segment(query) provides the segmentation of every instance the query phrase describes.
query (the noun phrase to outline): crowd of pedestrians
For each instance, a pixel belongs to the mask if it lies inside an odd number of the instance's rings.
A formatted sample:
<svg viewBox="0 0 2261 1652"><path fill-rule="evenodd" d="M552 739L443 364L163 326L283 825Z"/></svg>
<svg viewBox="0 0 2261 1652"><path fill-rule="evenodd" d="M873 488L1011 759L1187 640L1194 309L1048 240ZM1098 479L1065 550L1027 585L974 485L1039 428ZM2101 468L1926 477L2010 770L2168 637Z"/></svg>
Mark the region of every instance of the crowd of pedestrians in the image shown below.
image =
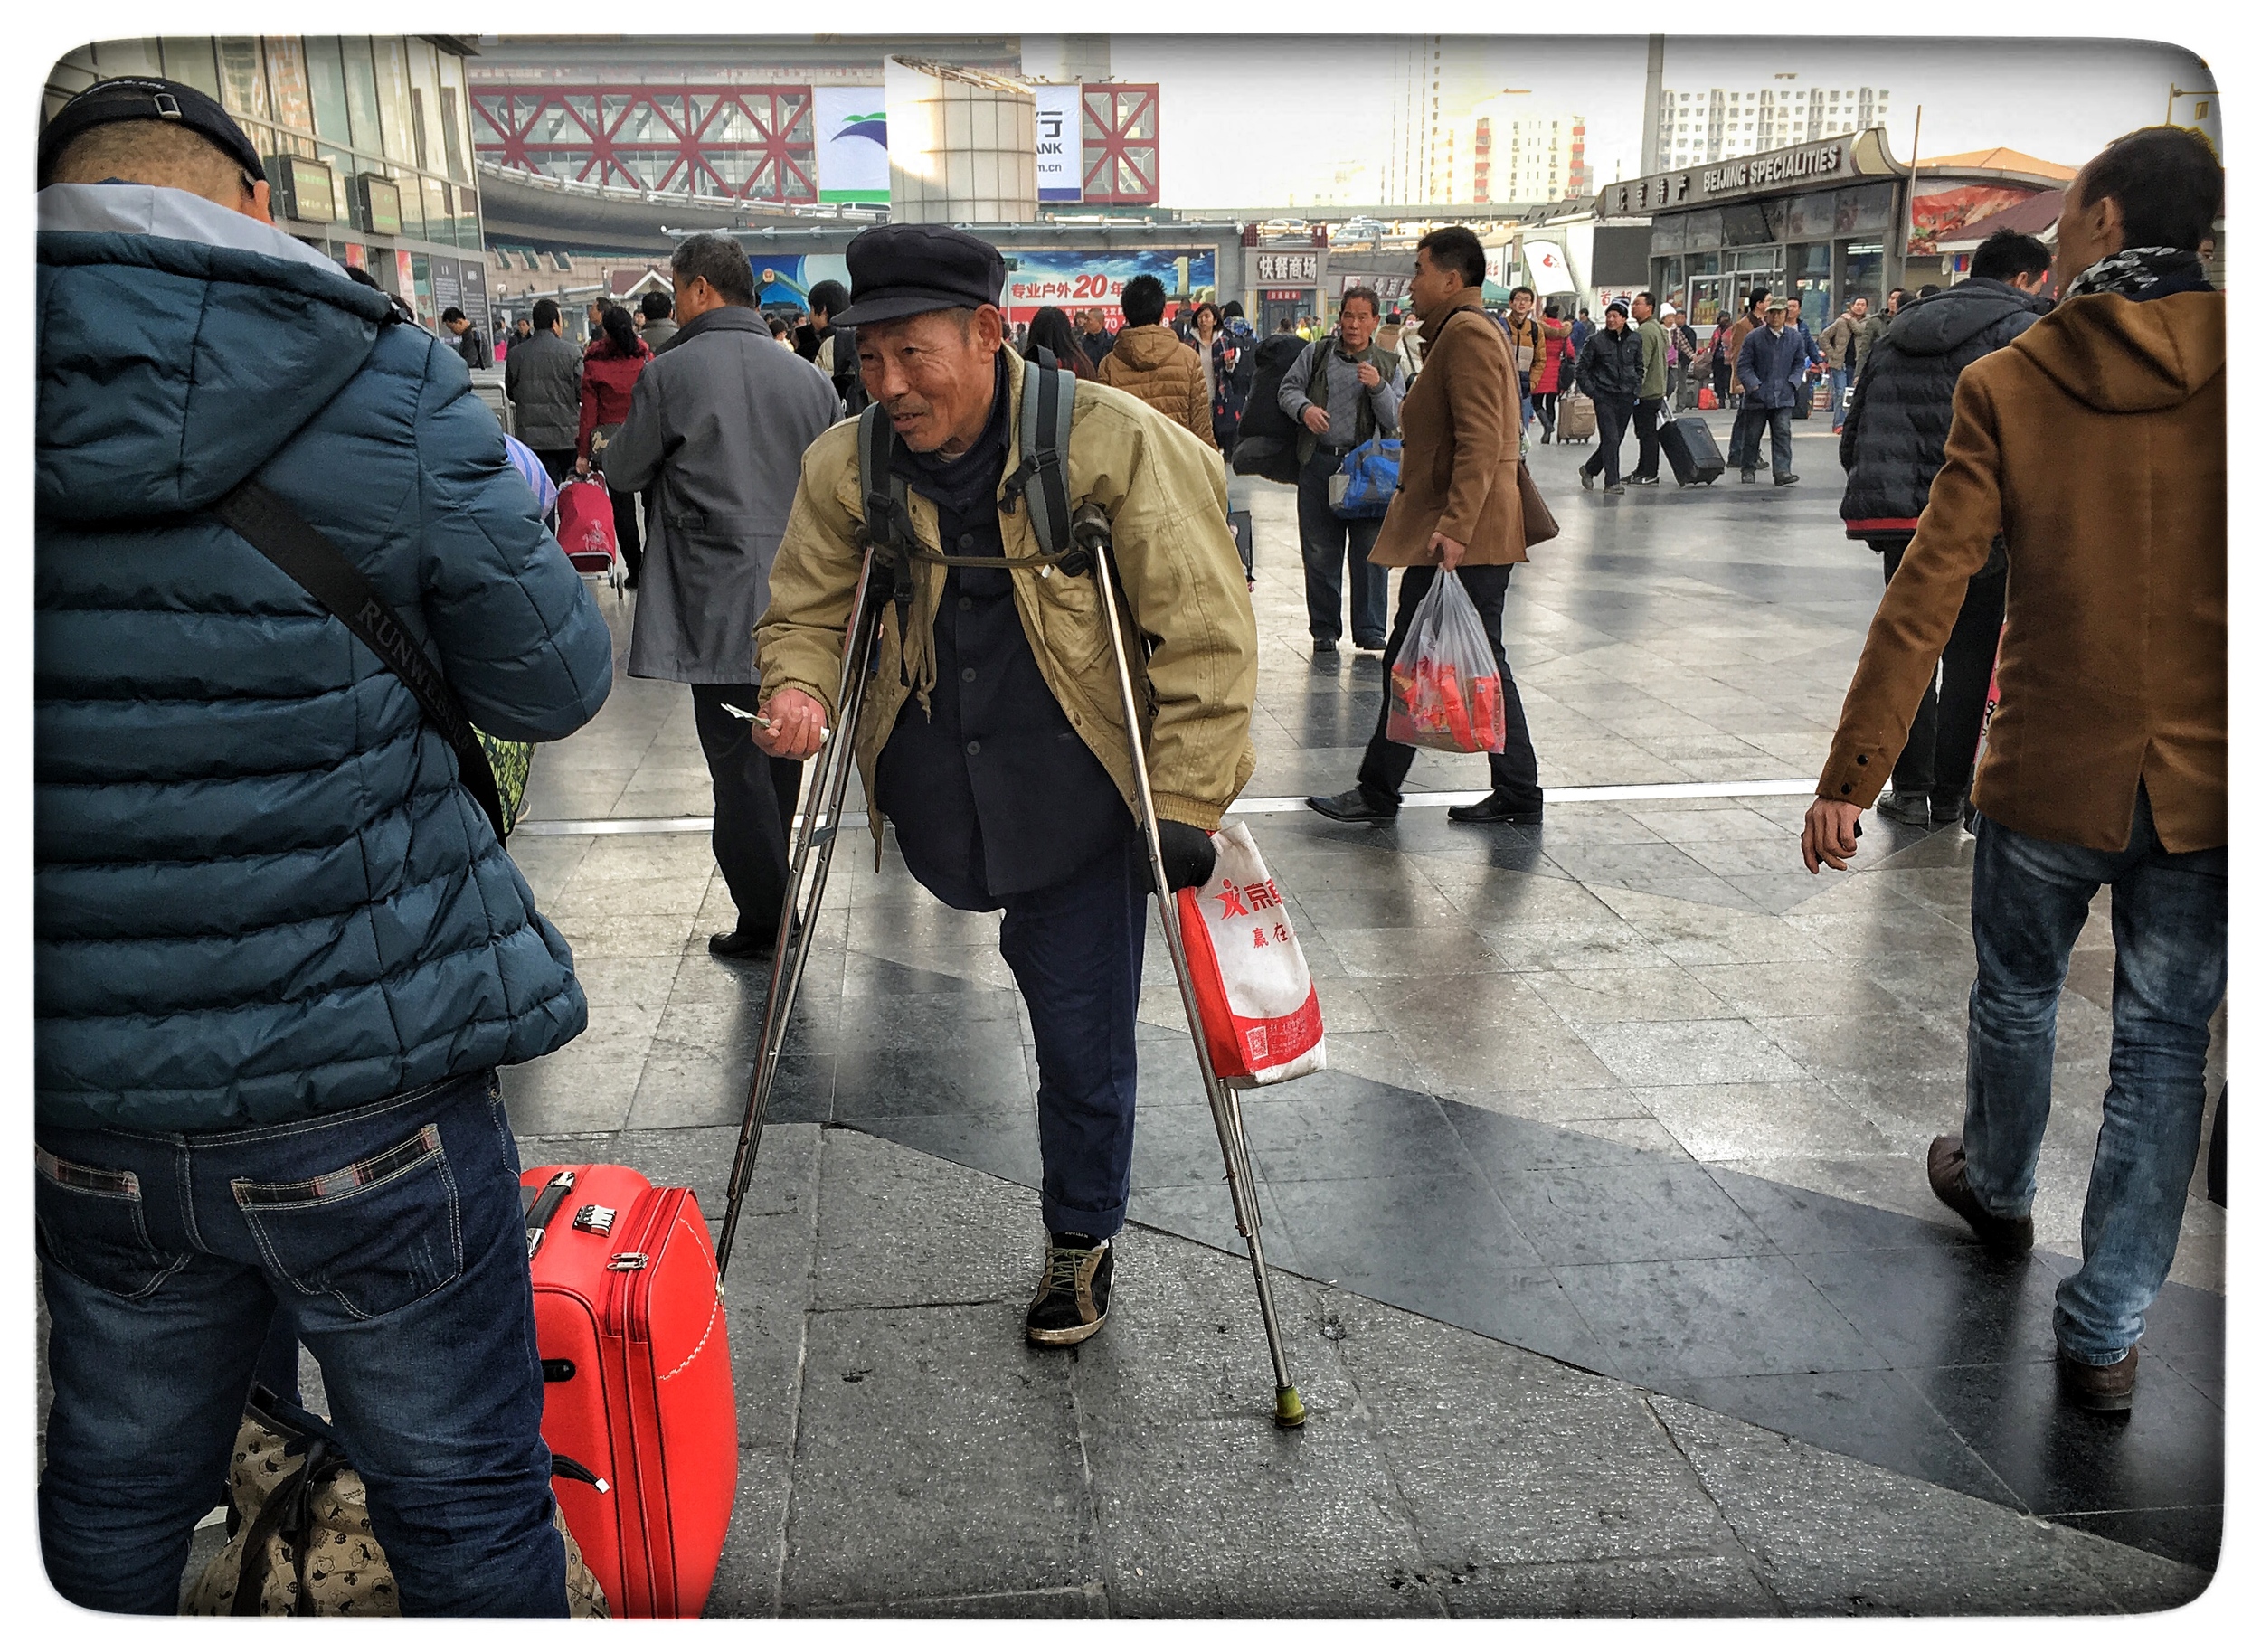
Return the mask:
<svg viewBox="0 0 2261 1652"><path fill-rule="evenodd" d="M587 1024L583 988L411 672L344 642L338 566L486 732L556 741L593 718L613 683L611 637L469 379L487 345L459 311L436 336L273 223L261 156L220 104L184 85L100 83L53 117L39 140L36 1213L54 1393L38 1505L47 1575L68 1600L112 1612L171 1612L192 1531L222 1484L249 1384L311 1348L409 1612L556 1617L566 1601L516 1155L495 1070L560 1049ZM1466 590L1499 674L1504 734L1485 795L1453 821L1539 827L1547 798L1504 639L1509 577L1537 535L1526 431L1556 439L1575 383L1600 425L1580 480L1613 494L1659 480L1660 423L1700 354L1687 322L1646 292L1566 318L1526 289L1487 314L1482 244L1458 225L1420 239L1405 317L1353 287L1333 316L1260 340L1235 303L1170 309L1159 279L1124 286L1121 330L1052 308L1008 327L1002 255L963 230L894 223L865 231L781 339L731 236L683 238L666 295L591 304L585 350L542 300L505 354L518 435L551 479L601 475L635 587L628 675L686 684L714 789L713 853L737 913L711 952L749 961L778 947L801 766L831 737L852 741L874 834L944 904L992 912L1035 1036L1045 1258L1024 1331L1039 1346L1074 1345L1104 1326L1128 1194L1149 876L1129 742L1142 736L1168 887L1207 881L1218 823L1255 768L1256 622L1228 514L1225 459L1269 417L1289 431L1311 651L1378 650L1386 679L1424 598L1449 576ZM1814 335L1788 297L1761 292L1710 341L1713 388L1736 406L1729 463L1791 485L1792 417L1825 373L1846 471L1845 532L1883 552L1885 589L1803 830L1806 868L1850 864L1863 809L1976 834L1966 1118L1929 1149L1931 1189L1991 1248L2029 1246L2058 993L2096 890L2114 889L2114 1053L2077 1269L2057 1289L2063 1391L2089 1410L2132 1406L2144 1315L2172 1260L2203 1109L2207 1024L2226 987L2226 329L2196 252L2222 208L2222 170L2203 138L2165 127L2114 143L2067 186L2055 253L2018 235L1988 241L1963 285L1850 306ZM1106 513L1151 728L1126 730L1102 608L1018 501L1053 485ZM861 722L837 727L844 627L867 547L896 568ZM1414 754L1381 713L1349 789L1308 800L1331 820L1384 826L1399 813ZM1335 509L1355 454L1388 448L1397 478L1379 515ZM1064 393L1072 442L1024 426L1036 382ZM1998 656L2001 701L1973 781L1974 713Z"/></svg>

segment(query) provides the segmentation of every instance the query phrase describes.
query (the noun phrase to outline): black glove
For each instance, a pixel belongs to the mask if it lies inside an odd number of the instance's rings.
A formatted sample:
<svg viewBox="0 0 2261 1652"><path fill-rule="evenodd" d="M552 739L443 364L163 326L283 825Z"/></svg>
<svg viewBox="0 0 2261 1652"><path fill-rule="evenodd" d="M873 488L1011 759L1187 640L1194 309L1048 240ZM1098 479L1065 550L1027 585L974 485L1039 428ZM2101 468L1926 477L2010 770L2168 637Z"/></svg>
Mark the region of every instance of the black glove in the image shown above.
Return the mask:
<svg viewBox="0 0 2261 1652"><path fill-rule="evenodd" d="M1171 892L1205 885L1216 867L1216 852L1211 835L1194 826L1169 819L1158 822L1159 849Z"/></svg>

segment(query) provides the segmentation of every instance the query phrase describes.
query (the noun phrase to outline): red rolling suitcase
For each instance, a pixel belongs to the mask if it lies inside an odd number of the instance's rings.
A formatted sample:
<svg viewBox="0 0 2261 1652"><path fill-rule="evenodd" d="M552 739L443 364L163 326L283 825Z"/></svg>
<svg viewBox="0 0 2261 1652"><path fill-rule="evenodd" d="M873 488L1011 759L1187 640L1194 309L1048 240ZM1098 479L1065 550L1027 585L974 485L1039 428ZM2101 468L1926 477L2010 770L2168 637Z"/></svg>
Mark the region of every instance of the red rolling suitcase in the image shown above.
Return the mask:
<svg viewBox="0 0 2261 1652"><path fill-rule="evenodd" d="M601 482L569 478L559 490L557 539L580 573L615 577L620 555L611 496Z"/></svg>
<svg viewBox="0 0 2261 1652"><path fill-rule="evenodd" d="M653 1186L638 1172L615 1165L528 1168L522 1175L545 1401L543 1430L550 1448L592 1470L597 1485L561 1480L555 1492L565 1518L615 1617L698 1617L705 1604L725 1534L738 1476L737 1421L724 1311L706 1222L688 1189Z"/></svg>

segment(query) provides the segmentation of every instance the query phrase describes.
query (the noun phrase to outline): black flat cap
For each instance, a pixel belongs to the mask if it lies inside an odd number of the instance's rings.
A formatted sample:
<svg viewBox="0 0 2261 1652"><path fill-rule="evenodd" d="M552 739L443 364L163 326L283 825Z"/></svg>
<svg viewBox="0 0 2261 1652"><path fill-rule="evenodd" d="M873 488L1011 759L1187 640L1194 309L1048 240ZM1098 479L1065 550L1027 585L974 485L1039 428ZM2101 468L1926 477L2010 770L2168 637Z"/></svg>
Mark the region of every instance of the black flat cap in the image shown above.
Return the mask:
<svg viewBox="0 0 2261 1652"><path fill-rule="evenodd" d="M68 101L41 130L37 152L38 178L43 185L66 145L88 130L117 121L165 120L197 133L230 156L255 180L266 181L261 157L249 137L217 100L191 86L158 77L116 78L95 83Z"/></svg>
<svg viewBox="0 0 2261 1652"><path fill-rule="evenodd" d="M973 235L944 224L889 224L864 231L850 241L845 255L852 282L850 307L831 319L837 325L854 326L897 319L941 309L998 305L1008 276L1003 257L995 247Z"/></svg>

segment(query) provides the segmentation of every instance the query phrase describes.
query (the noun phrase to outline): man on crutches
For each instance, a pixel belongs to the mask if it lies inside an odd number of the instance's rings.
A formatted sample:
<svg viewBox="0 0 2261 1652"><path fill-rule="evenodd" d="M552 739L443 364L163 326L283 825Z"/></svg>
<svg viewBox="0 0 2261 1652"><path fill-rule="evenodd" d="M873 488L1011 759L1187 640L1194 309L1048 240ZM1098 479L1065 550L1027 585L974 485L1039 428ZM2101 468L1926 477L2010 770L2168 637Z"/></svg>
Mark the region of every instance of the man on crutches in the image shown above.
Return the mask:
<svg viewBox="0 0 2261 1652"><path fill-rule="evenodd" d="M1127 394L1061 378L1074 393L1064 497L1046 498L1023 432L1026 363L1004 345L1004 260L989 243L945 225L893 224L864 231L847 250L853 297L837 323L854 327L864 386L887 414L889 485L901 506L872 527L856 424L837 425L809 447L756 639L763 715L753 739L773 757L813 757L834 720L847 625L870 543L914 538L903 585L875 571L883 612L876 662L852 737L876 840L892 819L906 866L923 887L960 911L1004 911L1000 946L1026 1003L1036 1044L1046 1262L1026 1319L1030 1341L1051 1346L1082 1343L1103 1325L1128 1190L1136 1089L1136 1027L1150 874L1117 666L1090 561L1044 554L1031 512L1096 505L1112 525L1112 566L1127 606L1130 668L1149 710L1145 750L1161 859L1171 889L1199 886L1215 864L1210 833L1254 767L1248 732L1255 684L1255 628L1215 450Z"/></svg>

